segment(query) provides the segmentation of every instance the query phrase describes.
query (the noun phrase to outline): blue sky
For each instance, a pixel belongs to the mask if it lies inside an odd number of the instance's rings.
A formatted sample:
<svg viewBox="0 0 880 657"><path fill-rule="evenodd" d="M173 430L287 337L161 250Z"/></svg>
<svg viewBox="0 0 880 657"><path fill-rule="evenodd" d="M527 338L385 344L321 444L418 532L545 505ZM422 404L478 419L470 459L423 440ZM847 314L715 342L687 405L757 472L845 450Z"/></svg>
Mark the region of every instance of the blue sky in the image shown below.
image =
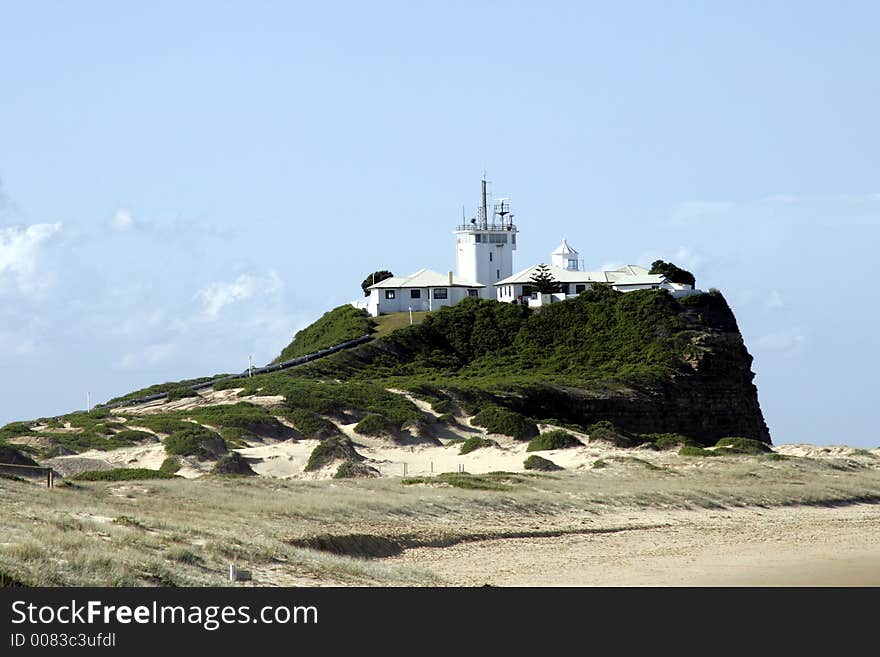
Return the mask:
<svg viewBox="0 0 880 657"><path fill-rule="evenodd" d="M510 196L521 232L515 269L542 261L565 236L590 267L668 259L693 270L701 287L722 289L736 314L757 375L758 394L774 441L880 446L875 424L878 308L874 273L880 241L880 117L876 3L740 2L512 3L3 2L0 45L0 423L84 408L87 390L97 402L153 383L246 368L249 353L258 364L273 359L294 333L328 309L359 297L359 281L377 267L405 275L423 266L445 271L454 266L452 230L464 205L473 212L484 169L496 196Z"/></svg>

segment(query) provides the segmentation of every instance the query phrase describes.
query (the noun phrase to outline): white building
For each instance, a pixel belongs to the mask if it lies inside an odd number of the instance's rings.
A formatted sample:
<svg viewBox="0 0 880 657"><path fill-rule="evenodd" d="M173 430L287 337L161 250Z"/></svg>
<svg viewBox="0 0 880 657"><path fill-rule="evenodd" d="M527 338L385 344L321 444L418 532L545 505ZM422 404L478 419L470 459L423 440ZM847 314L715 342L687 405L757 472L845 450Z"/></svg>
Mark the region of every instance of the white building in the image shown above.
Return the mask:
<svg viewBox="0 0 880 657"><path fill-rule="evenodd" d="M637 265L627 265L613 270L597 271L582 271L578 252L564 240L551 255L551 264L546 268L559 285L558 292L550 294L539 294L533 282L533 278L540 265L533 265L495 283L496 297L498 301L510 303L515 302L527 303L531 307L536 307L575 296L597 284L605 284L618 291L625 292L641 289L666 289L676 297L687 296L701 292L688 285L671 282L663 274L650 274L648 269Z"/></svg>
<svg viewBox="0 0 880 657"><path fill-rule="evenodd" d="M367 310L371 316L377 316L382 313L414 311L432 311L444 306L454 305L467 296L480 296L480 292L485 286L474 281L465 280L449 271L446 275L427 269L422 269L409 276L387 278L369 287L370 293L366 306Z"/></svg>
<svg viewBox="0 0 880 657"><path fill-rule="evenodd" d="M664 275L651 274L644 267L629 265L610 271L585 271L577 251L564 240L551 255L549 270L559 285L559 292L552 294L537 294L532 279L538 264L513 274L513 253L517 247L517 230L507 199L499 199L489 216L485 178L482 182L482 201L474 218L457 226L453 232L456 240L456 273L443 274L427 269L422 269L409 276L388 278L369 287L368 302L353 302L356 307L366 308L371 316L389 312L431 311L443 306L454 305L466 297L473 296L505 302L520 302L536 307L574 296L597 284L605 284L623 292L641 289L666 289L678 297L702 292L688 286L669 282Z"/></svg>

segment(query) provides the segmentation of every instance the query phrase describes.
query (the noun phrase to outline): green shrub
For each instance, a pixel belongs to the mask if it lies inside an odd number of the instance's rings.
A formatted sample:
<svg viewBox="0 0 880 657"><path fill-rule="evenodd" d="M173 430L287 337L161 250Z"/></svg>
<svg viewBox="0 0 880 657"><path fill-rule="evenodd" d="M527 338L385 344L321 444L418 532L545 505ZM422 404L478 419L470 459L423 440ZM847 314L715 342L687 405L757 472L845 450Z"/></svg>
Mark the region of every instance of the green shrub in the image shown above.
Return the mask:
<svg viewBox="0 0 880 657"><path fill-rule="evenodd" d="M380 476L380 472L376 469L363 463L358 463L350 460L346 460L340 464L334 476L335 479L354 478L370 478Z"/></svg>
<svg viewBox="0 0 880 657"><path fill-rule="evenodd" d="M174 478L175 475L159 470L155 470L142 468L119 468L115 469L86 471L73 476L72 479L83 481L123 481L134 480L167 479Z"/></svg>
<svg viewBox="0 0 880 657"><path fill-rule="evenodd" d="M383 416L376 414L369 414L358 423L354 428L355 432L362 435L373 436L381 436L388 435L394 431L388 422Z"/></svg>
<svg viewBox="0 0 880 657"><path fill-rule="evenodd" d="M311 325L297 332L292 341L273 362L281 362L336 345L345 341L353 339L373 332L374 323L366 311L361 309L357 309L348 304L327 312Z"/></svg>
<svg viewBox="0 0 880 657"><path fill-rule="evenodd" d="M366 459L356 451L352 442L348 437L340 435L328 438L324 440L316 446L309 458L304 470L308 472L317 470L337 460L362 461Z"/></svg>
<svg viewBox="0 0 880 657"><path fill-rule="evenodd" d="M631 447L638 442L630 435L622 431L609 421L602 420L595 423L585 430L589 437L589 442L606 442L618 447L627 448Z"/></svg>
<svg viewBox="0 0 880 657"><path fill-rule="evenodd" d="M253 470L245 457L235 451L220 457L212 469L212 473L224 475L233 475L256 476L257 473Z"/></svg>
<svg viewBox="0 0 880 657"><path fill-rule="evenodd" d="M687 445L680 448L678 454L681 456L709 457L720 456L719 452L714 450L709 450L699 447Z"/></svg>
<svg viewBox="0 0 880 657"><path fill-rule="evenodd" d="M757 440L741 437L727 437L719 440L716 444L717 447L725 449L723 450L717 450L737 454L750 454L754 455L768 453L772 451L769 445L763 442Z"/></svg>
<svg viewBox="0 0 880 657"><path fill-rule="evenodd" d="M448 424L457 424L457 420L452 413L444 413L436 417L437 422Z"/></svg>
<svg viewBox="0 0 880 657"><path fill-rule="evenodd" d="M185 386L173 388L167 392L167 401L173 401L186 398L199 397L199 394L194 390Z"/></svg>
<svg viewBox="0 0 880 657"><path fill-rule="evenodd" d="M591 467L594 469L599 469L606 468L608 465L606 461L602 459L596 459L598 460L594 461Z"/></svg>
<svg viewBox="0 0 880 657"><path fill-rule="evenodd" d="M556 429L541 434L529 442L527 448L526 452L562 449L580 446L584 444L571 434L561 429Z"/></svg>
<svg viewBox="0 0 880 657"><path fill-rule="evenodd" d="M497 447L499 446L497 442L493 440L484 438L480 436L474 436L465 440L460 447L459 454L463 455L482 448L493 447Z"/></svg>
<svg viewBox="0 0 880 657"><path fill-rule="evenodd" d="M700 443L684 435L673 433L658 434L642 434L640 437L651 443L659 449L671 449L683 446L690 446L699 447Z"/></svg>
<svg viewBox="0 0 880 657"><path fill-rule="evenodd" d="M538 429L535 423L516 412L499 406L489 406L478 412L471 420L472 424L486 428L490 432L510 436L518 440L528 440L538 435Z"/></svg>
<svg viewBox="0 0 880 657"><path fill-rule="evenodd" d="M524 460L524 468L527 470L550 471L556 471L564 469L549 460L536 455L531 455Z"/></svg>
<svg viewBox="0 0 880 657"><path fill-rule="evenodd" d="M464 472L459 473L442 473L434 477L423 477L405 478L400 481L403 485L422 484L441 484L457 488L477 490L511 490L511 484L519 483L524 480L510 473L502 472L488 473L481 475L475 475Z"/></svg>
<svg viewBox="0 0 880 657"><path fill-rule="evenodd" d="M182 465L180 458L174 456L170 456L165 458L160 466L159 470L167 474L175 474L181 469Z"/></svg>
<svg viewBox="0 0 880 657"><path fill-rule="evenodd" d="M134 444L142 442L156 442L157 438L154 434L145 431L125 429L109 437L110 440L116 441L122 444Z"/></svg>
<svg viewBox="0 0 880 657"><path fill-rule="evenodd" d="M284 412L284 417L290 421L294 426L305 438L321 440L342 434L335 424L313 412L297 408L294 409Z"/></svg>
<svg viewBox="0 0 880 657"><path fill-rule="evenodd" d="M228 451L222 437L216 433L203 427L189 423L189 427L172 433L165 441L165 451L170 455L195 456L201 459L214 459Z"/></svg>

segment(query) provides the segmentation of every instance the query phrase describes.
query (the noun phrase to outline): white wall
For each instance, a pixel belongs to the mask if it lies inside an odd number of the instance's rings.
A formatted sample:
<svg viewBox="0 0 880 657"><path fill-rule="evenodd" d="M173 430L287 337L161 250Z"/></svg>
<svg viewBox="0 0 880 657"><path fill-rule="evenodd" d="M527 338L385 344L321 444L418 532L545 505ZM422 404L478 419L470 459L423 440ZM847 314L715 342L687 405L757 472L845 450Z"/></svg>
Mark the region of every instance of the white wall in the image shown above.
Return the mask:
<svg viewBox="0 0 880 657"><path fill-rule="evenodd" d="M456 231L456 274L463 279L484 284L480 294L483 298L496 299L493 283L513 275L513 251L517 248L514 243L516 231L485 231L474 229L466 231ZM506 243L493 243L490 236L505 239ZM481 242L475 241L479 234Z"/></svg>
<svg viewBox="0 0 880 657"><path fill-rule="evenodd" d="M441 307L456 304L468 296L468 289L463 287L451 287L436 288L393 288L395 299L386 299L386 289L372 289L368 307L368 311L373 317L383 313L406 312L411 308L415 312L419 312L436 310ZM447 299L442 299L435 298L435 289L447 290ZM420 298L412 298L410 292L414 289L420 290Z"/></svg>

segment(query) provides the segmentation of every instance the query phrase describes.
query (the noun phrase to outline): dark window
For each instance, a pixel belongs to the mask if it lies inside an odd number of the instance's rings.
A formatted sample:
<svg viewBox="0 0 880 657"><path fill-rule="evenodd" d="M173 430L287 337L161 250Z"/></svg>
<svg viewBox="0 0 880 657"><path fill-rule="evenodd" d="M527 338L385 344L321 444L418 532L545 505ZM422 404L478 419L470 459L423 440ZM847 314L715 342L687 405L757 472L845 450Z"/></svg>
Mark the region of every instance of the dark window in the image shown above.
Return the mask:
<svg viewBox="0 0 880 657"><path fill-rule="evenodd" d="M447 288L434 288L434 299L447 299Z"/></svg>
<svg viewBox="0 0 880 657"><path fill-rule="evenodd" d="M490 250L489 257L490 263L493 259L493 255L491 251Z"/></svg>
<svg viewBox="0 0 880 657"><path fill-rule="evenodd" d="M500 280L500 270L498 269L496 269L496 278L499 278Z"/></svg>
<svg viewBox="0 0 880 657"><path fill-rule="evenodd" d="M395 299L395 290L386 290L385 293L385 298L388 299Z"/></svg>
<svg viewBox="0 0 880 657"><path fill-rule="evenodd" d="M575 292L578 293L584 292L586 289L586 285L584 284L577 284L575 287Z"/></svg>
<svg viewBox="0 0 880 657"><path fill-rule="evenodd" d="M567 283L563 283L559 284L559 291L563 293L568 294L569 292L569 284Z"/></svg>
<svg viewBox="0 0 880 657"><path fill-rule="evenodd" d="M481 241L481 234L476 234L475 237L475 241L476 243L480 243Z"/></svg>
<svg viewBox="0 0 880 657"><path fill-rule="evenodd" d="M469 297L477 297L478 295L478 290L474 289L468 289L467 293Z"/></svg>
<svg viewBox="0 0 880 657"><path fill-rule="evenodd" d="M410 295L411 299L420 299L421 297L421 290L419 289L413 289L410 291Z"/></svg>

